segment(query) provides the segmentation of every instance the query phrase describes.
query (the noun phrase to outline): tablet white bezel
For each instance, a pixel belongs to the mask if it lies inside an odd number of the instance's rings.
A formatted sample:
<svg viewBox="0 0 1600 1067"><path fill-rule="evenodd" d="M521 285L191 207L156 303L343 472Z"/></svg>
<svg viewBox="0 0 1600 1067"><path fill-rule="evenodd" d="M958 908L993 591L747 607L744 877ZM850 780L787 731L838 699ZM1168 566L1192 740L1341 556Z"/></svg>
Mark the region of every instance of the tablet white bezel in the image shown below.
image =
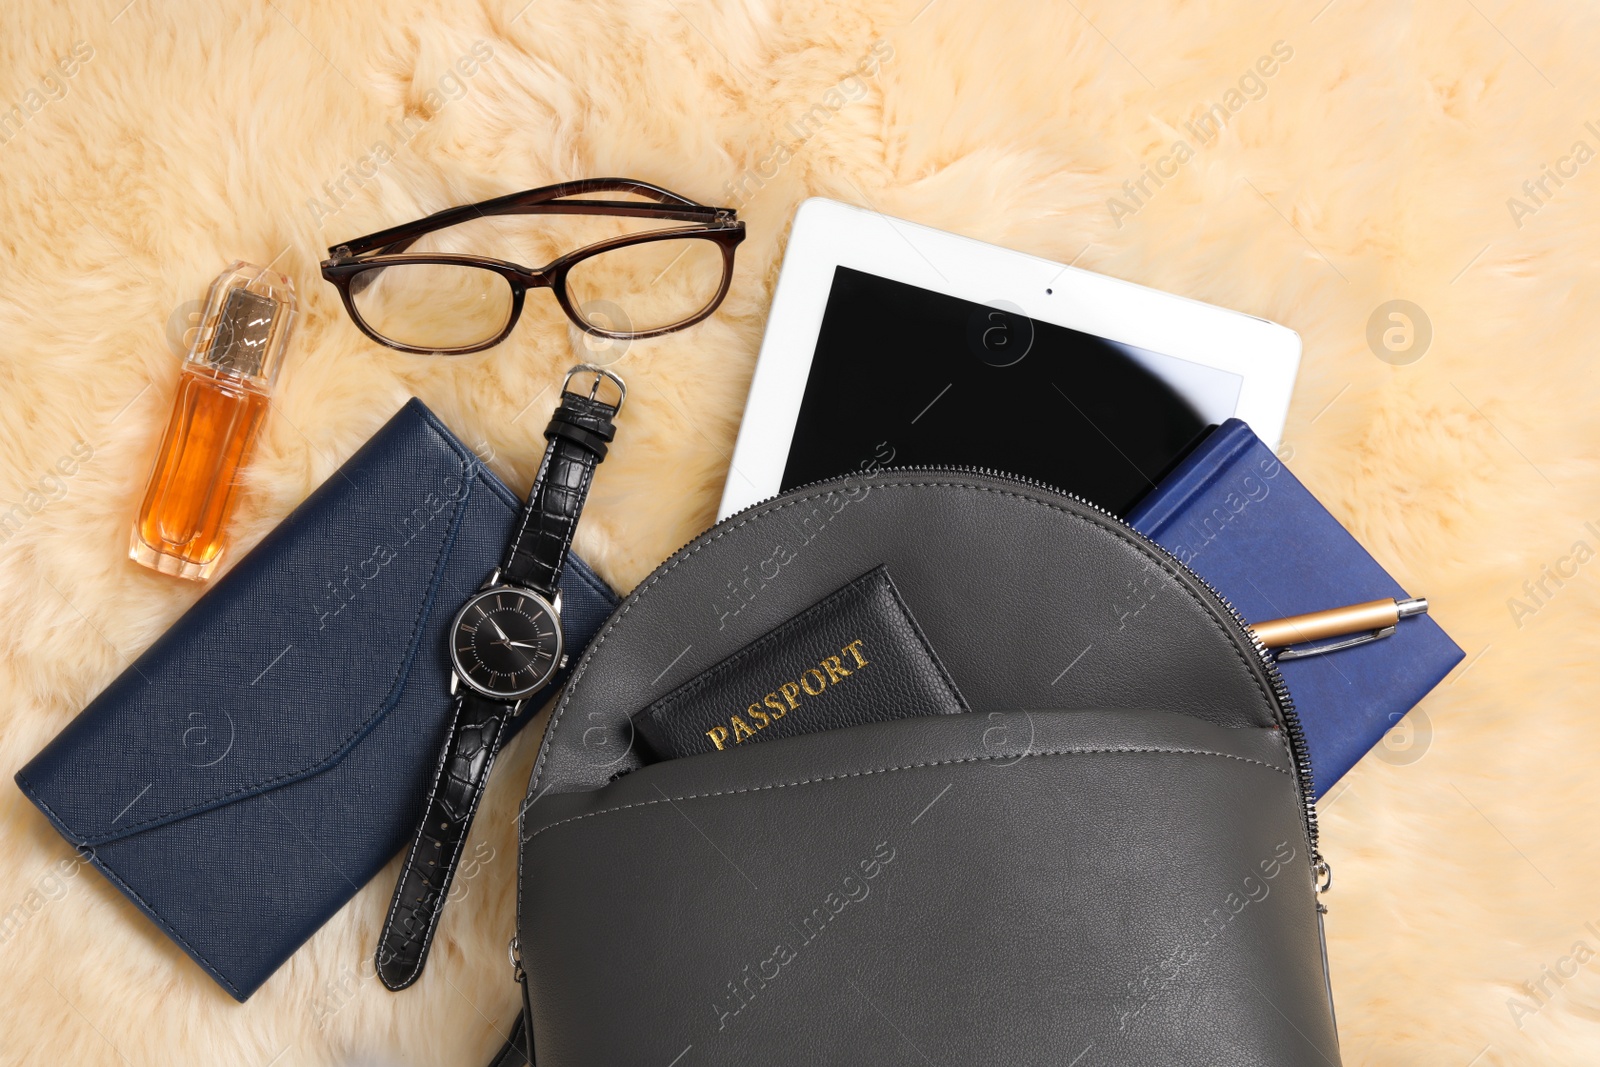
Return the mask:
<svg viewBox="0 0 1600 1067"><path fill-rule="evenodd" d="M1301 337L1288 328L1266 320L1010 250L827 199L810 198L801 205L794 220L719 511L720 519L778 493L836 267L843 266L976 303L998 306L1043 321L1240 375L1243 381L1235 412L1271 449L1279 446L1301 355Z"/></svg>

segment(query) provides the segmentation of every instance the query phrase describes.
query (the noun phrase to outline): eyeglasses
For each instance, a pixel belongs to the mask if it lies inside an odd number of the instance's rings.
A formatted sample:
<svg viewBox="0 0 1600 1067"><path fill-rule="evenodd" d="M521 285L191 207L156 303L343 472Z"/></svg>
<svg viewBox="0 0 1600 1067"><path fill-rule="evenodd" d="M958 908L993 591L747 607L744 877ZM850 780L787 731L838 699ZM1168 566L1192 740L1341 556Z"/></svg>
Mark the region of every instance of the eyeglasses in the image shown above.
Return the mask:
<svg viewBox="0 0 1600 1067"><path fill-rule="evenodd" d="M368 337L391 348L414 353L463 354L484 350L507 338L522 313L527 289L551 288L563 312L582 330L600 337L625 340L657 336L701 322L721 304L730 285L736 248L746 234L733 209L707 206L645 182L616 178L566 182L455 208L334 246L320 268L323 277L338 288L350 317ZM506 215L576 216L590 228L621 228L609 218L692 224L613 235L570 251L537 269L480 254L487 251L516 254L520 246L508 229ZM611 194L635 199L587 198L593 194Z"/></svg>

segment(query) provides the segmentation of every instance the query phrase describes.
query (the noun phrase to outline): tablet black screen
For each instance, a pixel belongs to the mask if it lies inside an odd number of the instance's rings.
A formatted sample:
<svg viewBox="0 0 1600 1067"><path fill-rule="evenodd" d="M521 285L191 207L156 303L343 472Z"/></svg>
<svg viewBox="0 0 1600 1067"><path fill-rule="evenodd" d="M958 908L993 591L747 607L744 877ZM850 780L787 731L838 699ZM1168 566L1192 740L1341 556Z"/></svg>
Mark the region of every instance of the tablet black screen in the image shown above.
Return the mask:
<svg viewBox="0 0 1600 1067"><path fill-rule="evenodd" d="M1118 514L1125 513L1215 423L1232 414L1243 380L1237 375L1032 319L1016 311L974 303L844 267L836 269L783 478L782 488L877 466L946 465L988 467L1037 479L1075 493Z"/></svg>

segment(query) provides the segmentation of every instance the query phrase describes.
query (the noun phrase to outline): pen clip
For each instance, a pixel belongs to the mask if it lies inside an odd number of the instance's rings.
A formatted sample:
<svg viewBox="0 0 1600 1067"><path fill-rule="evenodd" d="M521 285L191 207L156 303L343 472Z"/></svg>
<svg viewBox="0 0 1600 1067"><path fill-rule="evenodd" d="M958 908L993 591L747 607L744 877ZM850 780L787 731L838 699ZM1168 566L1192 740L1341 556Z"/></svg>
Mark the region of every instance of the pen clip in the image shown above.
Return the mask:
<svg viewBox="0 0 1600 1067"><path fill-rule="evenodd" d="M1391 625L1383 628L1328 642L1324 644L1299 647L1286 647L1276 652L1275 659L1279 661L1307 658L1362 645L1390 636L1396 632L1396 627Z"/></svg>

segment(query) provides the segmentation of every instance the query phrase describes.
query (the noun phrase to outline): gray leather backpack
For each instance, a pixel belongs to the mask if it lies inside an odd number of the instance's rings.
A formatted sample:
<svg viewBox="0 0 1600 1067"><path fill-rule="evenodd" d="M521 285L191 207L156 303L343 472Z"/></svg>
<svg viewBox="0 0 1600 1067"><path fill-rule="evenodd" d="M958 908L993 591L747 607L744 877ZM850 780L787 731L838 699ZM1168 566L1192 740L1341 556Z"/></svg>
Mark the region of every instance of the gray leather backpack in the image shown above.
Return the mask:
<svg viewBox="0 0 1600 1067"><path fill-rule="evenodd" d="M1338 1065L1339 1059L1316 893L1325 881L1303 737L1278 671L1227 602L1175 559L1112 516L1047 487L980 470L888 468L799 488L724 521L674 555L634 590L593 641L552 712L522 810L516 966L526 1011L498 1064L521 1063L531 1044L541 1067L734 1064ZM849 727L647 765L628 717L859 575L884 565L972 710Z"/></svg>

